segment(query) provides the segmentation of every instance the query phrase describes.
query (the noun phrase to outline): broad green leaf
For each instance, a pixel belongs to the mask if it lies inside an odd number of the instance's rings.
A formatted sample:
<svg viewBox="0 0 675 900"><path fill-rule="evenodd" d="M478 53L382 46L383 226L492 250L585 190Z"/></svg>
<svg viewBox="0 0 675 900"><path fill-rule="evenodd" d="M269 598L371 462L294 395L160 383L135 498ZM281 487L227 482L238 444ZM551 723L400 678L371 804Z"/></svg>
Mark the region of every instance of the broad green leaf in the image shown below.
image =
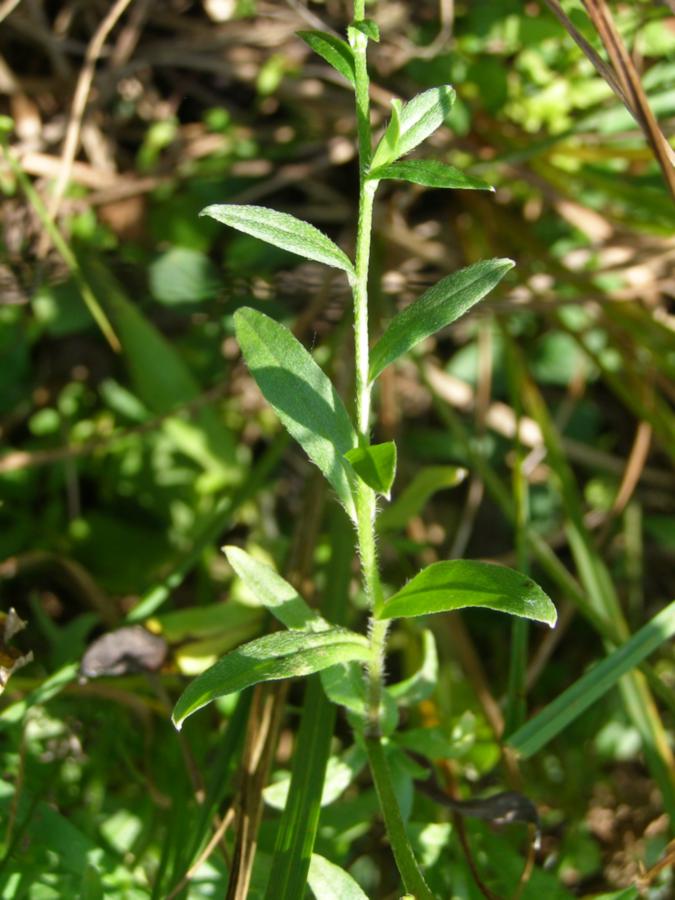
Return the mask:
<svg viewBox="0 0 675 900"><path fill-rule="evenodd" d="M386 442L386 443L354 448L346 453L345 456L359 477L363 481L375 491L389 499L392 485L395 477L397 456L395 442Z"/></svg>
<svg viewBox="0 0 675 900"><path fill-rule="evenodd" d="M236 334L246 362L263 395L274 408L286 428L331 483L348 514L354 519L355 511L349 467L343 457L357 442L352 424L341 400L327 376L314 361L309 353L285 327L261 313L249 308L237 310L234 317Z"/></svg>
<svg viewBox="0 0 675 900"><path fill-rule="evenodd" d="M532 756L614 686L622 676L638 665L652 652L675 635L675 601L673 601L623 644L591 669L528 722L508 738L508 743L521 755L526 758Z"/></svg>
<svg viewBox="0 0 675 900"><path fill-rule="evenodd" d="M216 298L222 289L222 279L216 266L206 254L197 250L181 247L173 247L161 255L150 265L149 272L150 288L153 296L158 302L168 306L197 303Z"/></svg>
<svg viewBox="0 0 675 900"><path fill-rule="evenodd" d="M85 274L103 308L113 325L122 347L122 355L127 366L135 394L154 415L167 416L179 407L190 403L201 395L202 388L182 358L171 344L126 294L121 285L104 264L96 256L83 254L80 263ZM236 467L236 456L232 435L212 406L202 406L194 410L189 422L168 417L163 427L181 451L206 468L215 468L228 481L233 482L239 477Z"/></svg>
<svg viewBox="0 0 675 900"><path fill-rule="evenodd" d="M496 286L503 277L515 264L511 259L493 259L479 262L445 277L409 306L396 315L372 350L370 366L370 381L375 380L384 368L412 348L417 343L457 320Z"/></svg>
<svg viewBox="0 0 675 900"><path fill-rule="evenodd" d="M386 688L387 692L401 705L413 705L431 696L438 682L438 657L435 639L430 629L424 629L422 634L423 642L423 659L420 668L411 676L400 682L391 685Z"/></svg>
<svg viewBox="0 0 675 900"><path fill-rule="evenodd" d="M372 167L384 166L411 151L440 127L451 108L455 98L455 91L451 86L445 85L422 92L400 108L399 123L392 118L376 149L371 163Z"/></svg>
<svg viewBox="0 0 675 900"><path fill-rule="evenodd" d="M355 67L353 53L350 46L343 40L327 32L311 30L297 32L298 36L316 53L347 79L350 83L355 84Z"/></svg>
<svg viewBox="0 0 675 900"><path fill-rule="evenodd" d="M405 528L410 519L421 512L429 499L436 492L445 488L453 488L460 484L467 477L467 470L461 467L449 466L429 466L419 470L410 483L394 501L391 505L381 512L377 520L377 527L379 531L387 531Z"/></svg>
<svg viewBox="0 0 675 900"><path fill-rule="evenodd" d="M312 854L308 877L309 886L316 900L368 900L367 896L353 878L343 869L318 854Z"/></svg>
<svg viewBox="0 0 675 900"><path fill-rule="evenodd" d="M367 762L365 751L355 744L340 757L331 756L327 764L320 803L322 807L330 805L340 796L359 774ZM263 794L266 803L274 809L283 810L286 804L291 778L290 773L285 773L282 778L274 782L264 789ZM298 753L303 748L298 747Z"/></svg>
<svg viewBox="0 0 675 900"><path fill-rule="evenodd" d="M366 694L366 684L362 665L356 662L349 662L323 670L321 674L321 681L325 694L333 703L343 706L348 712L348 716L354 728L362 728L368 716L368 702ZM382 702L380 728L383 735L389 735L396 729L398 722L398 711L396 701L385 691L382 697Z"/></svg>
<svg viewBox="0 0 675 900"><path fill-rule="evenodd" d="M311 609L294 588L272 568L256 559L237 546L227 546L223 549L232 567L253 595L281 622L288 628L299 629L315 626L325 628L326 624L315 611Z"/></svg>
<svg viewBox="0 0 675 900"><path fill-rule="evenodd" d="M200 214L208 216L241 232L245 233L297 255L343 270L350 276L354 275L353 265L344 252L324 234L312 225L291 215L262 207L247 205L224 204L207 206Z"/></svg>
<svg viewBox="0 0 675 900"><path fill-rule="evenodd" d="M370 652L367 638L343 628L333 628L318 632L291 631L269 634L244 645L229 653L209 669L190 683L177 702L172 715L175 726L179 729L186 718L217 698L261 682L304 676L343 662L368 659Z"/></svg>
<svg viewBox="0 0 675 900"><path fill-rule="evenodd" d="M378 42L380 41L380 32L378 24L373 19L363 19L363 20L352 22L349 27L361 32L371 40Z"/></svg>
<svg viewBox="0 0 675 900"><path fill-rule="evenodd" d="M429 160L411 160L382 165L369 171L368 178L372 180L401 180L433 188L472 189L494 191L493 187L481 179L469 176L452 166L439 161Z"/></svg>
<svg viewBox="0 0 675 900"><path fill-rule="evenodd" d="M553 627L557 618L556 610L551 600L532 579L512 569L489 563L465 560L435 562L420 572L399 591L386 602L379 618L411 617L472 607L483 607L546 623Z"/></svg>

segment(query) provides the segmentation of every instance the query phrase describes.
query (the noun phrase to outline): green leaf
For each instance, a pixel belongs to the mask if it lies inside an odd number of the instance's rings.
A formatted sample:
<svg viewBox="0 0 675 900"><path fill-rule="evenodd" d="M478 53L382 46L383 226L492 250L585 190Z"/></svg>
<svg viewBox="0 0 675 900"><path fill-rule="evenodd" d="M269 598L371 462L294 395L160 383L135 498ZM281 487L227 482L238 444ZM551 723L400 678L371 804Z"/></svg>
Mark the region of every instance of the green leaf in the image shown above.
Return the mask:
<svg viewBox="0 0 675 900"><path fill-rule="evenodd" d="M320 806L325 807L337 800L363 769L367 761L366 753L359 745L355 744L340 757L332 756L328 759L321 791ZM266 803L274 809L282 810L285 808L292 776L288 773L264 789L263 794ZM303 746L299 742L297 753L303 752Z"/></svg>
<svg viewBox="0 0 675 900"><path fill-rule="evenodd" d="M237 310L234 317L236 334L246 362L263 395L274 408L286 428L331 483L348 514L355 520L355 508L351 485L352 476L344 455L355 446L357 440L352 424L341 400L328 378L297 339L285 327L261 313L249 308Z"/></svg>
<svg viewBox="0 0 675 900"><path fill-rule="evenodd" d="M326 628L326 624L316 612L312 610L294 588L270 566L264 564L236 546L227 546L223 548L230 564L252 594L287 628L300 629L316 626Z"/></svg>
<svg viewBox="0 0 675 900"><path fill-rule="evenodd" d="M355 662L349 662L331 667L321 672L321 684L326 695L334 704L343 706L348 712L348 717L355 729L362 729L368 718L368 700L366 692L366 684L362 666ZM384 691L380 716L380 731L385 736L394 732L398 724L398 710L396 702L388 693Z"/></svg>
<svg viewBox="0 0 675 900"><path fill-rule="evenodd" d="M429 160L411 160L380 166L369 171L368 180L401 180L433 188L472 189L494 191L493 187L481 179L469 176L452 166L439 161Z"/></svg>
<svg viewBox="0 0 675 900"><path fill-rule="evenodd" d="M316 53L347 79L350 83L355 84L355 66L353 53L349 45L341 39L329 33L315 30L297 32L298 36Z"/></svg>
<svg viewBox="0 0 675 900"><path fill-rule="evenodd" d="M367 638L343 628L333 628L318 632L291 631L269 634L244 645L229 653L188 685L176 704L172 716L176 728L180 729L184 720L198 710L219 697L261 682L304 676L343 662L368 659L370 651Z"/></svg>
<svg viewBox="0 0 675 900"><path fill-rule="evenodd" d="M615 650L568 688L538 714L508 738L508 743L524 758L530 757L544 746L616 684L622 676L641 663L646 657L663 643L671 639L675 633L675 600L653 618L620 647Z"/></svg>
<svg viewBox="0 0 675 900"><path fill-rule="evenodd" d="M364 19L350 23L350 27L360 32L370 39L376 42L380 42L380 32L379 27L375 21L371 19Z"/></svg>
<svg viewBox="0 0 675 900"><path fill-rule="evenodd" d="M467 470L461 467L449 466L429 466L419 470L410 483L395 500L391 506L382 511L377 520L377 527L379 531L397 530L405 528L410 519L420 513L432 495L445 488L453 488L460 484L467 477Z"/></svg>
<svg viewBox="0 0 675 900"><path fill-rule="evenodd" d="M430 629L424 629L422 634L423 642L423 659L420 668L411 676L400 682L391 685L386 688L387 692L401 705L414 705L429 697L433 693L438 682L438 657L435 639Z"/></svg>
<svg viewBox="0 0 675 900"><path fill-rule="evenodd" d="M376 149L371 163L373 167L383 166L408 153L433 133L442 123L450 111L455 98L455 92L451 86L445 85L422 92L400 108L398 128L393 115L388 127Z"/></svg>
<svg viewBox="0 0 675 900"><path fill-rule="evenodd" d="M354 275L353 265L344 252L331 240L315 227L291 215L262 207L247 205L224 204L207 206L200 214L208 216L241 232L245 233L297 255L343 270L350 276Z"/></svg>
<svg viewBox="0 0 675 900"><path fill-rule="evenodd" d="M202 388L176 349L141 311L138 305L131 300L104 263L92 254L81 254L80 264L87 279L113 325L122 347L122 354L135 392L147 408L156 415L167 416L179 407L190 403L202 394ZM165 420L164 429L180 449L200 464L217 469L227 480L232 481L238 477L233 436L213 406L206 405L194 410L189 422L170 418Z"/></svg>
<svg viewBox="0 0 675 900"><path fill-rule="evenodd" d="M386 602L379 618L411 617L472 607L483 607L546 623L553 627L557 618L556 610L551 600L537 584L528 577L512 569L489 563L465 560L436 562L420 572L399 591Z"/></svg>
<svg viewBox="0 0 675 900"><path fill-rule="evenodd" d="M409 306L396 315L372 350L369 376L371 381L375 380L383 369L418 343L459 318L494 288L508 271L515 265L511 259L494 259L482 261L453 273L440 281Z"/></svg>
<svg viewBox="0 0 675 900"><path fill-rule="evenodd" d="M173 247L158 257L149 267L149 279L152 295L159 303L169 306L184 304L192 304L213 299L221 292L222 280L217 268L207 255L199 251L182 247Z"/></svg>
<svg viewBox="0 0 675 900"><path fill-rule="evenodd" d="M316 900L368 900L367 896L352 877L343 869L318 854L312 854L308 877L309 886Z"/></svg>
<svg viewBox="0 0 675 900"><path fill-rule="evenodd" d="M348 451L345 456L361 480L378 493L389 499L392 485L395 477L397 457L395 442L387 442L382 444L377 444L364 447L358 447Z"/></svg>

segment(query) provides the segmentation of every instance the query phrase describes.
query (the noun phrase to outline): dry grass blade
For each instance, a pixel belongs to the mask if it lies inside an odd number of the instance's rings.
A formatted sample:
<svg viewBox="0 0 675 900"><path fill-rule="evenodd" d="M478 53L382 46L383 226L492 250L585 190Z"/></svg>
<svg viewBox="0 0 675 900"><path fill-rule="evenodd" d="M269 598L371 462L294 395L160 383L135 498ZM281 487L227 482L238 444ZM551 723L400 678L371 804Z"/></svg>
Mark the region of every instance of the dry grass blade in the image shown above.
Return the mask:
<svg viewBox="0 0 675 900"><path fill-rule="evenodd" d="M642 129L661 169L670 192L675 200L675 153L662 133L652 112L635 66L619 34L611 14L604 0L584 0L584 5L607 52L611 65L607 65L576 28L561 6L559 0L545 0L546 4L626 107Z"/></svg>
<svg viewBox="0 0 675 900"><path fill-rule="evenodd" d="M641 127L663 172L664 178L674 200L675 198L675 154L660 129L649 104L636 68L622 40L605 0L584 0L584 5L605 47L612 65L625 93L631 110Z"/></svg>

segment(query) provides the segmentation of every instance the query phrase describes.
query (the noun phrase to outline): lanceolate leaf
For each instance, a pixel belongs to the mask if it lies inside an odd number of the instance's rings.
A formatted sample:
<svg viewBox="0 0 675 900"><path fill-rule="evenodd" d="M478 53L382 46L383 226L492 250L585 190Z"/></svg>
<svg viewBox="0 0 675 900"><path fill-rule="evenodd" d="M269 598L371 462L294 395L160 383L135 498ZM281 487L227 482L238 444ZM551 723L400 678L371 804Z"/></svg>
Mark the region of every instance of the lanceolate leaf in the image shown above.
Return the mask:
<svg viewBox="0 0 675 900"><path fill-rule="evenodd" d="M326 623L307 604L294 588L270 566L264 564L236 546L227 546L223 548L228 560L237 574L255 597L261 603L280 621L288 628L299 629L315 626L326 627Z"/></svg>
<svg viewBox="0 0 675 900"><path fill-rule="evenodd" d="M409 306L395 316L371 352L370 375L371 382L379 376L383 369L418 343L459 318L494 288L508 271L515 265L511 259L493 259L482 261L445 277Z"/></svg>
<svg viewBox="0 0 675 900"><path fill-rule="evenodd" d="M262 207L247 205L223 204L206 207L200 214L209 216L222 223L292 253L345 271L351 276L354 272L353 265L345 253L324 234L312 225L291 215Z"/></svg>
<svg viewBox="0 0 675 900"><path fill-rule="evenodd" d="M386 443L355 448L347 452L345 456L360 478L376 492L389 498L396 471L396 446L394 442L386 442Z"/></svg>
<svg viewBox="0 0 675 900"><path fill-rule="evenodd" d="M455 98L455 93L452 87L446 85L426 90L401 107L397 135L390 133L396 126L393 117L375 152L371 166L376 167L389 163L411 151L434 132L442 123L450 111Z"/></svg>
<svg viewBox="0 0 675 900"><path fill-rule="evenodd" d="M247 364L262 393L276 411L284 425L330 482L348 513L355 518L355 508L347 462L342 457L356 445L356 436L352 424L341 400L327 376L314 361L309 353L285 327L261 313L249 308L236 311L234 318L237 337Z"/></svg>
<svg viewBox="0 0 675 900"><path fill-rule="evenodd" d="M481 179L469 176L452 166L438 161L430 160L410 160L380 166L370 170L368 178L372 180L401 180L433 188L470 189L487 190L494 191L493 187Z"/></svg>
<svg viewBox="0 0 675 900"><path fill-rule="evenodd" d="M355 84L354 59L350 46L343 40L327 32L311 30L313 31L297 31L298 36L316 53L353 84Z"/></svg>
<svg viewBox="0 0 675 900"><path fill-rule="evenodd" d="M385 603L379 618L410 617L471 607L483 607L546 623L553 627L557 618L556 610L551 600L539 586L527 576L512 569L489 563L465 560L456 560L435 563L425 568Z"/></svg>
<svg viewBox="0 0 675 900"><path fill-rule="evenodd" d="M353 22L350 28L353 28L363 33L371 40L378 42L380 41L380 32L378 24L373 19L364 19L359 21Z"/></svg>
<svg viewBox="0 0 675 900"><path fill-rule="evenodd" d="M366 638L346 629L332 628L319 632L289 631L266 635L229 653L209 669L190 683L177 702L172 715L175 726L179 729L187 717L217 698L261 682L308 675L341 662L367 659L370 653Z"/></svg>

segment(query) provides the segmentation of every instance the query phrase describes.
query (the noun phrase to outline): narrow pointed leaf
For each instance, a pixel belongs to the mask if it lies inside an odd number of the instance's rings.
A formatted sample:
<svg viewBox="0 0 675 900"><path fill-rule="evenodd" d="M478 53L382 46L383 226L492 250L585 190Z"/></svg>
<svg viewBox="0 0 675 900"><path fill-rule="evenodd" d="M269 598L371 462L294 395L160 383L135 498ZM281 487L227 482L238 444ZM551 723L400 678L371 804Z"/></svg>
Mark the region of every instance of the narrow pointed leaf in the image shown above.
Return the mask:
<svg viewBox="0 0 675 900"><path fill-rule="evenodd" d="M424 508L430 497L438 491L447 488L453 488L462 483L468 474L467 469L453 466L429 466L421 468L406 487L390 506L381 512L377 520L377 528L381 531L404 529L411 518L419 514Z"/></svg>
<svg viewBox="0 0 675 900"><path fill-rule="evenodd" d="M357 30L366 35L371 40L378 42L380 41L380 32L378 24L373 19L364 19L362 20L353 22L349 27Z"/></svg>
<svg viewBox="0 0 675 900"><path fill-rule="evenodd" d="M343 251L324 234L312 225L289 214L257 206L232 204L210 205L199 214L208 216L224 224L292 253L345 271L351 276L355 272L352 263Z"/></svg>
<svg viewBox="0 0 675 900"><path fill-rule="evenodd" d="M542 622L554 627L557 617L556 609L549 597L532 579L512 569L489 563L465 560L437 562L425 568L385 603L379 618L411 617L472 607L483 607Z"/></svg>
<svg viewBox="0 0 675 900"><path fill-rule="evenodd" d="M473 189L494 191L493 187L481 179L466 175L457 168L439 161L429 160L409 160L380 166L370 170L368 178L372 180L401 180L433 188L466 189Z"/></svg>
<svg viewBox="0 0 675 900"><path fill-rule="evenodd" d="M350 516L355 519L355 510L350 479L352 478L344 455L356 445L356 437L351 421L341 400L330 381L303 346L285 327L261 313L249 308L237 310L234 317L236 334L246 362L263 395L274 408L286 428L330 482Z"/></svg>
<svg viewBox="0 0 675 900"><path fill-rule="evenodd" d="M398 134L394 136L393 131L396 126L393 117L375 152L371 166L376 167L388 164L412 150L439 128L450 111L455 98L455 91L450 85L444 85L423 92L401 107L398 128Z"/></svg>
<svg viewBox="0 0 675 900"><path fill-rule="evenodd" d="M530 757L544 746L601 697L617 684L624 675L640 663L663 643L672 639L675 634L675 600L653 618L620 647L615 650L580 678L533 718L508 738L508 743L524 758Z"/></svg>
<svg viewBox="0 0 675 900"><path fill-rule="evenodd" d="M355 448L347 452L345 456L359 477L363 481L375 491L388 499L395 476L397 458L395 442L387 442L385 443Z"/></svg>
<svg viewBox="0 0 675 900"><path fill-rule="evenodd" d="M346 629L333 628L318 632L291 631L269 634L244 645L229 653L188 685L175 706L172 717L175 726L180 729L184 720L199 709L221 696L241 690L257 683L312 674L338 663L356 660L366 661L370 652L366 638Z"/></svg>
<svg viewBox="0 0 675 900"><path fill-rule="evenodd" d="M312 854L308 877L309 886L316 900L367 900L367 896L348 872L318 854Z"/></svg>
<svg viewBox="0 0 675 900"><path fill-rule="evenodd" d="M298 36L318 55L347 79L350 83L355 84L355 68L353 52L348 44L341 39L327 32L311 30L297 32Z"/></svg>
<svg viewBox="0 0 675 900"><path fill-rule="evenodd" d="M282 577L271 567L259 561L237 546L227 546L223 548L229 562L237 574L257 600L268 609L283 624L288 628L295 629L309 628L311 626L325 628L326 624L316 612L312 610L291 584Z"/></svg>
<svg viewBox="0 0 675 900"><path fill-rule="evenodd" d="M515 264L511 259L493 259L479 262L445 277L409 306L396 315L372 350L370 368L370 380L375 380L384 368L424 339L457 320L495 287L504 276Z"/></svg>

